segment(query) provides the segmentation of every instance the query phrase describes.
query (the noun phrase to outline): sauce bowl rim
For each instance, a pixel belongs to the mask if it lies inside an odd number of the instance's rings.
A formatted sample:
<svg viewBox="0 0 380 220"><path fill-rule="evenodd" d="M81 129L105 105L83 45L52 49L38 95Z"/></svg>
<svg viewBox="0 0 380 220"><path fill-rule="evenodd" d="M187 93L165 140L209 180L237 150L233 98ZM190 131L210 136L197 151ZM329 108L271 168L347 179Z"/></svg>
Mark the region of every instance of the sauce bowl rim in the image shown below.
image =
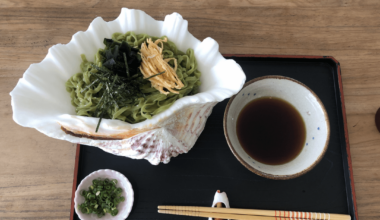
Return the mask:
<svg viewBox="0 0 380 220"><path fill-rule="evenodd" d="M327 112L322 102L316 94L307 86L299 81L292 78L279 75L268 75L266 76L258 77L251 80L245 83L242 89L235 95L231 97L227 105L224 113L223 124L224 135L225 135L228 145L233 154L238 160L239 162L252 172L258 175L269 179L278 180L287 180L295 178L300 176L308 172L314 168L321 160L325 154L327 150L330 138L330 124ZM264 172L257 169L253 167L245 161L243 159L236 151L233 145L230 140L227 130L228 125L227 120L227 116L230 108L235 97L239 95L242 90L246 87L256 82L265 79L282 79L291 81L296 83L302 86L308 90L316 99L318 103L321 107L323 112L325 121L327 126L327 131L326 135L327 135L325 143L323 150L316 160L308 167L297 173L289 175L275 175Z"/></svg>

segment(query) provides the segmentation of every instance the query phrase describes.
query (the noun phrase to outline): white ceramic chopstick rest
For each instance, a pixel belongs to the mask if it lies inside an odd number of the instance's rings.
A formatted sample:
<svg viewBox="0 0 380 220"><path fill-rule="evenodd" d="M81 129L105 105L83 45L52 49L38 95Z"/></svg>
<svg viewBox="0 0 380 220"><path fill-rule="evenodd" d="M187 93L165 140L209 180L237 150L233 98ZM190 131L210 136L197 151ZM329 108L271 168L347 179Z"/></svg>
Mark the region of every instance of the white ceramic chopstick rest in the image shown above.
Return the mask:
<svg viewBox="0 0 380 220"><path fill-rule="evenodd" d="M215 207L217 203L223 203L225 206L225 208L230 208L229 201L226 193L224 192L219 192L219 189L215 194L213 202L211 207ZM212 220L212 218L209 218L209 220Z"/></svg>

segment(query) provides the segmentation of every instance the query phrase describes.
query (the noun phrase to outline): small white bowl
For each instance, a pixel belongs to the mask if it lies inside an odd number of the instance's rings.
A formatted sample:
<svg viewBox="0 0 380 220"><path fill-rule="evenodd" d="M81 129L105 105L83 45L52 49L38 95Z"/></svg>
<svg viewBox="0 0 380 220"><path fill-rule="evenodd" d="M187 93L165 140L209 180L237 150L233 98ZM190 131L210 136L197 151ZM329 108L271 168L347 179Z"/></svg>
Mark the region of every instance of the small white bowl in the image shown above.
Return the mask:
<svg viewBox="0 0 380 220"><path fill-rule="evenodd" d="M94 172L90 174L82 180L80 184L79 184L75 193L74 204L75 210L80 219L83 220L97 219L106 220L111 220L126 219L131 211L133 205L134 199L134 192L130 183L126 177L122 174L116 171L108 169L100 170ZM118 180L117 186L123 189L122 195L125 199L125 201L120 203L118 206L119 213L115 216L112 216L108 213L104 216L102 218L98 218L96 214L85 214L78 210L77 206L85 201L84 197L79 194L83 190L88 190L91 185L93 180L98 178L102 178L103 179L107 178L111 180L114 179Z"/></svg>
<svg viewBox="0 0 380 220"><path fill-rule="evenodd" d="M224 132L229 146L236 158L247 168L251 171L261 176L272 179L291 179L302 175L309 171L320 161L327 149L330 135L330 127L327 113L321 101L313 91L305 85L300 82L290 78L281 76L264 76L247 82L239 93L231 98L226 108L224 116ZM249 102L260 97L276 97L285 100L294 106L300 113L305 123L306 129L306 142L300 154L294 159L286 164L278 165L269 165L258 162L249 156L244 150L240 144L236 132L236 124L239 113Z"/></svg>

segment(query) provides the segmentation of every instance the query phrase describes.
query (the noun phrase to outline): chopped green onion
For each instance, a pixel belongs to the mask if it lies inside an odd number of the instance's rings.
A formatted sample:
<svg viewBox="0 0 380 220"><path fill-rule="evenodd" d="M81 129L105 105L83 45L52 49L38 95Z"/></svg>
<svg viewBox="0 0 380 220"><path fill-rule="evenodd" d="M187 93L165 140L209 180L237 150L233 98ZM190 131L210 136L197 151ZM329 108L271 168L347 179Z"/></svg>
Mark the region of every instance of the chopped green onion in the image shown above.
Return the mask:
<svg viewBox="0 0 380 220"><path fill-rule="evenodd" d="M116 188L117 180L113 179L114 180L104 179L105 180L99 179L94 179L91 186L90 186L88 191L84 190L80 191L80 195L85 197L85 202L79 205L78 204L78 208L82 213L89 214L93 213L100 217L104 216L106 213L110 213L113 216L117 215L118 213L117 205L121 202L125 200L125 198L121 196L122 192L122 188Z"/></svg>

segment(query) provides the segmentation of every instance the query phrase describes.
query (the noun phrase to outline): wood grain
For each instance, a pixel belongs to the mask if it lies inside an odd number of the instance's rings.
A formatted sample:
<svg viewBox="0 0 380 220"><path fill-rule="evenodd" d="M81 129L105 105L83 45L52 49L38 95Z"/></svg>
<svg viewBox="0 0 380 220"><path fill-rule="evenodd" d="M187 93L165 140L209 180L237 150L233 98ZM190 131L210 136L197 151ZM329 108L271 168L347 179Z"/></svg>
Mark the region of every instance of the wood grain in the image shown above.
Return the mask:
<svg viewBox="0 0 380 220"><path fill-rule="evenodd" d="M33 129L20 127L13 122L9 93L30 64L40 62L46 55L49 47L59 43L68 43L75 32L86 30L89 24L95 17L100 16L107 21L113 20L119 15L121 7L126 7L140 9L157 19L163 19L167 13L178 12L189 21L189 31L200 40L210 36L219 42L221 52L231 54L248 54L331 55L341 63L347 115L359 215L360 220L380 219L380 135L374 124L374 114L380 106L380 75L379 71L380 51L380 2L376 0L323 0L319 1L307 0L213 0L203 1L161 0L133 1L71 0L63 1L51 0L2 0L0 4L0 114L1 118L0 137L0 219L68 219L70 214L71 187L73 176L75 146L73 144L49 138Z"/></svg>

